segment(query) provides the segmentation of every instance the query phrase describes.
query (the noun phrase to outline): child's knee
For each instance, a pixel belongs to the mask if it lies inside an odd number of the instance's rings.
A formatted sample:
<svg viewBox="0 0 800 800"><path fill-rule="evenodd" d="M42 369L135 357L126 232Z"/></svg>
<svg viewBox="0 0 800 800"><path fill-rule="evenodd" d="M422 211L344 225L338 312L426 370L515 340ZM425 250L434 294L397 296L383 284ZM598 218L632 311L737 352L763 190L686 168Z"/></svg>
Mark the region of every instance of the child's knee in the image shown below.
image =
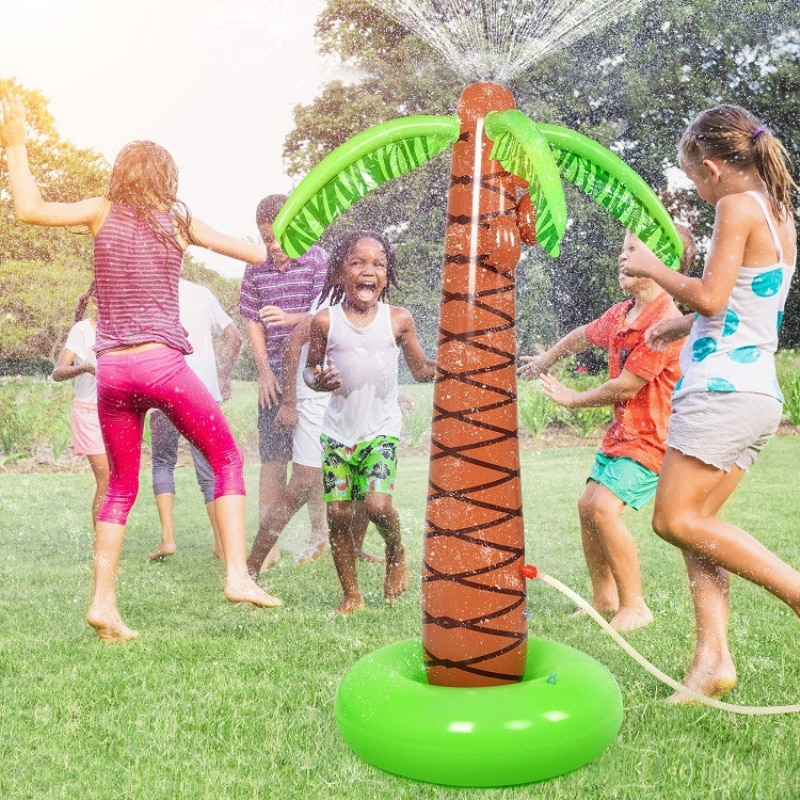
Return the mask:
<svg viewBox="0 0 800 800"><path fill-rule="evenodd" d="M138 493L138 480L135 485L129 485L123 488L117 487L112 483L106 493L98 514L98 520L121 525L125 525Z"/></svg>
<svg viewBox="0 0 800 800"><path fill-rule="evenodd" d="M671 544L680 544L680 539L678 532L680 525L679 519L675 513L664 507L657 504L654 510L651 522L653 531L660 537Z"/></svg>
<svg viewBox="0 0 800 800"><path fill-rule="evenodd" d="M345 530L349 530L353 517L351 504L343 502L327 502L326 515L331 534L335 534Z"/></svg>
<svg viewBox="0 0 800 800"><path fill-rule="evenodd" d="M391 496L386 495L371 494L366 497L365 504L369 519L378 527L384 527L391 524L397 520L398 516L397 512L393 505Z"/></svg>

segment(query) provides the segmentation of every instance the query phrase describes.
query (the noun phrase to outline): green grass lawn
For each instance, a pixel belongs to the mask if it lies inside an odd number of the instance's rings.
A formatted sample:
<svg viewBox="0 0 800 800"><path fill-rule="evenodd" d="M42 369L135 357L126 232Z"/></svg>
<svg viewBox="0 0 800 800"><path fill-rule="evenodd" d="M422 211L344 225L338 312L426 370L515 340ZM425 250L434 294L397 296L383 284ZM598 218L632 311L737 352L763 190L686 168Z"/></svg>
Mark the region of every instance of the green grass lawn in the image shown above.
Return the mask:
<svg viewBox="0 0 800 800"><path fill-rule="evenodd" d="M383 607L381 567L360 565L368 609L345 619L331 615L340 595L329 555L313 565L296 566L293 556L304 546L307 515L301 510L284 536L285 559L265 577L265 587L286 602L279 610L259 610L225 603L221 565L213 560L205 511L190 468L178 469L178 555L163 564L150 564L146 557L158 540L157 519L145 472L142 494L131 516L119 580L119 602L125 619L142 637L123 646L100 643L83 619L91 590L90 473L0 475L0 798L92 799L97 798L275 798L544 798L559 800L610 798L800 798L800 716L746 717L700 707L671 707L663 701L671 692L633 662L590 619L571 619L572 603L541 582L530 584L530 634L577 647L607 666L620 684L625 708L621 732L602 756L580 770L544 783L496 790L451 789L414 782L378 771L353 754L337 732L332 703L341 677L361 655L420 633L420 568L428 460L411 455L401 460L397 494L412 571L411 589L394 607ZM594 451L579 447L522 454L528 559L586 597L588 581L579 543L575 505ZM727 699L740 704L782 704L800 701L800 622L778 600L735 578L732 593L731 640L741 682ZM639 540L647 598L657 618L654 624L627 637L650 661L679 679L688 666L693 646L691 605L680 554L649 532L649 508L628 518ZM800 437L772 441L726 513L795 565L800 564L795 469L800 460ZM256 517L257 467L247 466L251 537ZM366 545L379 550L381 540L371 531Z"/></svg>

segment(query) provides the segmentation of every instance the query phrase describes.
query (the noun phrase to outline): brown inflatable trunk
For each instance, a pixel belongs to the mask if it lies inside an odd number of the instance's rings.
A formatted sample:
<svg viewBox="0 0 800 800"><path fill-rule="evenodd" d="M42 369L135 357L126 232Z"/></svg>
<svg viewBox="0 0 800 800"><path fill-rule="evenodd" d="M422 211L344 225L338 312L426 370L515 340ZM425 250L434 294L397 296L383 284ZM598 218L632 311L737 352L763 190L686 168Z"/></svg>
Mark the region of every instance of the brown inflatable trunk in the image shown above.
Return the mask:
<svg viewBox="0 0 800 800"><path fill-rule="evenodd" d="M515 310L515 270L520 254L520 237L515 214L520 181L489 158L492 144L482 133L485 114L515 107L511 92L497 84L481 83L466 87L460 101L461 135L453 150L440 315L423 572L423 643L429 683L446 686L488 686L520 681L525 671L527 648L526 591L520 568L524 562L524 535L517 432Z"/></svg>

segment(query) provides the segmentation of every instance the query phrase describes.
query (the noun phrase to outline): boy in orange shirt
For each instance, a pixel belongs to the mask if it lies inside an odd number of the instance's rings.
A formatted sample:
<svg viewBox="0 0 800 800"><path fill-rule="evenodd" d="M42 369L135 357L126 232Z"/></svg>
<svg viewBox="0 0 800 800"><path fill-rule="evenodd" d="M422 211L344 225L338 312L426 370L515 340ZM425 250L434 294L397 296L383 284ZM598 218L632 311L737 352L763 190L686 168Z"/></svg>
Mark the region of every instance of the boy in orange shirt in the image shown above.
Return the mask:
<svg viewBox="0 0 800 800"><path fill-rule="evenodd" d="M666 447L671 393L680 376L678 357L682 342L671 343L663 352L654 352L645 343L645 330L663 319L682 316L669 295L650 279L632 279L620 273L619 286L632 298L616 304L595 321L573 330L542 355L523 357L527 364L518 371L526 379L539 378L546 396L567 408L614 406L614 419L605 434L584 491L578 503L583 548L592 584L592 606L600 613L611 615L611 625L621 631L630 631L648 624L654 618L643 597L636 543L621 517L626 505L638 510L654 496ZM593 347L607 349L609 378L605 383L585 391L572 390L547 373L554 363ZM628 231L619 258L619 267L659 259L633 234ZM686 272L696 251L689 231L681 231L686 243L681 272Z"/></svg>

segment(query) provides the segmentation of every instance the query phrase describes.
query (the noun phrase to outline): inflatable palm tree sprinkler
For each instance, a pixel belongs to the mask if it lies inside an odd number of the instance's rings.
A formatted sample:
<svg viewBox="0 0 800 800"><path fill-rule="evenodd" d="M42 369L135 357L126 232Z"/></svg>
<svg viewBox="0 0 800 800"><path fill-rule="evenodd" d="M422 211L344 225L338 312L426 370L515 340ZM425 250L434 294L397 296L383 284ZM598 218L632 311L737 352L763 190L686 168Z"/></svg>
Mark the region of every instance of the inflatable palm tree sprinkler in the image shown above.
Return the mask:
<svg viewBox="0 0 800 800"><path fill-rule="evenodd" d="M423 570L422 642L409 640L385 647L361 659L343 678L336 696L336 720L348 745L366 761L389 772L432 783L469 786L501 786L543 780L576 769L598 756L616 736L622 721L622 699L615 680L603 666L578 650L540 639L528 640L524 564L524 538L517 430L514 275L522 244L538 244L555 257L568 220L561 179L578 186L635 234L668 266L677 268L683 245L673 222L651 188L617 156L581 134L557 126L537 124L515 109L512 92L500 85L482 81L465 88L454 117L409 117L377 125L336 149L308 174L290 197L275 224L276 233L288 255L299 257L343 211L378 185L411 170L453 146L439 328Z"/></svg>

